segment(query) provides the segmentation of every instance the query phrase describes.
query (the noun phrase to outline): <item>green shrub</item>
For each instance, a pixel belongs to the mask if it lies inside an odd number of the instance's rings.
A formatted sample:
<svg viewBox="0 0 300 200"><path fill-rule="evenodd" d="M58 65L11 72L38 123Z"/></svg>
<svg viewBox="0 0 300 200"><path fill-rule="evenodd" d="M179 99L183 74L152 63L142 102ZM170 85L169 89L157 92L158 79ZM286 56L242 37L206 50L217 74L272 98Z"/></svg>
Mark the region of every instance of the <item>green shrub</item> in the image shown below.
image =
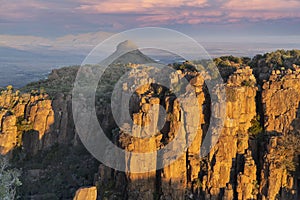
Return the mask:
<svg viewBox="0 0 300 200"><path fill-rule="evenodd" d="M8 159L2 156L0 156L0 199L3 200L12 200L16 198L16 188L22 184L19 179L20 175L21 174L19 170L13 169L10 168L9 165Z"/></svg>
<svg viewBox="0 0 300 200"><path fill-rule="evenodd" d="M260 121L260 117L258 114L256 117L251 120L251 126L248 130L248 131L250 134L250 135L254 136L258 136L259 134L263 132L263 127L261 125Z"/></svg>
<svg viewBox="0 0 300 200"><path fill-rule="evenodd" d="M282 167L286 169L289 173L293 173L297 171L298 164L297 159L297 157L300 153L300 134L298 133L289 133L278 139L278 140L275 152L276 153L275 158L275 162L278 167Z"/></svg>

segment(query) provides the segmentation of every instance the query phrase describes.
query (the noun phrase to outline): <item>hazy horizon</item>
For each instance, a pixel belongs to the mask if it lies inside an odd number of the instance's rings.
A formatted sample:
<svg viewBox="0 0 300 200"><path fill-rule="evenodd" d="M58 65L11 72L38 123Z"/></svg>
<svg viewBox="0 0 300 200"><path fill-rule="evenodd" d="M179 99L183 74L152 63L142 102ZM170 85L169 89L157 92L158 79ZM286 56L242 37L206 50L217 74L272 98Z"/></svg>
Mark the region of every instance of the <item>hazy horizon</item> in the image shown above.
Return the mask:
<svg viewBox="0 0 300 200"><path fill-rule="evenodd" d="M37 48L29 50L20 50L9 47L0 47L0 69L2 73L0 73L0 87L4 87L8 85L12 85L15 87L21 87L28 83L46 78L52 69L73 65L80 65L93 47L87 48L83 51L77 51L76 48L71 50L71 46L64 50L50 50L46 48L42 50ZM200 42L212 58L231 55L241 57L252 57L258 54L262 54L280 49L290 50L295 49L300 49L300 43L288 43L284 44L280 43L260 43L242 42L238 42ZM148 53L148 56L161 61L166 64L175 61L176 58L155 53Z"/></svg>
<svg viewBox="0 0 300 200"><path fill-rule="evenodd" d="M280 49L300 49L300 14L298 10L300 6L300 1L294 0L281 1L277 0L271 0L267 2L256 0L243 1L235 0L200 0L196 1L178 0L169 2L158 0L150 1L144 0L140 1L134 0L123 2L112 0L97 1L91 0L77 0L73 1L65 0L60 1L56 0L50 2L34 0L23 1L19 0L5 0L1 2L0 13L0 66L1 70L0 79L0 87L9 84L14 84L16 80L26 83L43 77L53 68L81 63L86 55L100 42L114 34L134 28L153 27L163 27L179 31L193 38L203 46L212 57L216 57L224 55L245 56L251 57L255 55Z"/></svg>

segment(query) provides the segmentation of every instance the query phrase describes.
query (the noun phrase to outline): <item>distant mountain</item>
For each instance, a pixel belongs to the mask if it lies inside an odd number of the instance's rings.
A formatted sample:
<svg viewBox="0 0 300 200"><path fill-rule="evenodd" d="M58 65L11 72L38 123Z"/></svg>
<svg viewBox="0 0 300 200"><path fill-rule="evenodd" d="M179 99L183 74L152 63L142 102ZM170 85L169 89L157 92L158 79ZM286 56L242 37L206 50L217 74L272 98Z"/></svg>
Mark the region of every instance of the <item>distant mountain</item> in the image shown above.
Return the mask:
<svg viewBox="0 0 300 200"><path fill-rule="evenodd" d="M9 57L13 56L16 57L23 56L21 57L27 56L25 57L32 56L38 56L39 54L28 51L16 49L15 48L7 47L0 46L0 55L1 59L6 59L4 58Z"/></svg>
<svg viewBox="0 0 300 200"><path fill-rule="evenodd" d="M105 60L114 60L113 64L125 64L129 63L136 64L155 63L157 61L155 61L149 57L143 54L138 48L132 41L126 40L118 45L115 52Z"/></svg>
<svg viewBox="0 0 300 200"><path fill-rule="evenodd" d="M104 63L110 65L106 72L112 71L119 75L123 73L129 68L125 65L130 63L132 64L136 64L157 63L153 59L143 54L133 42L128 40L121 43L116 47L116 51L106 59L100 63L100 65ZM58 69L53 69L48 78L48 79L30 83L23 88L24 91L29 92L34 89L43 87L49 94L62 93L69 93L73 88L73 84L75 80L79 66L72 66L70 67L65 67ZM112 85L114 80L110 77L108 72L107 77L108 78L104 78L108 83ZM106 76L105 72L103 76Z"/></svg>
<svg viewBox="0 0 300 200"><path fill-rule="evenodd" d="M9 47L22 50L28 50L32 51L47 50L72 51L88 53L93 47L112 35L112 33L104 32L99 31L99 32L86 33L82 34L72 35L66 35L61 37L53 38L49 38L33 36L19 35L0 35L0 47Z"/></svg>
<svg viewBox="0 0 300 200"><path fill-rule="evenodd" d="M0 47L0 87L4 87L8 85L12 85L15 87L21 87L30 82L36 81L45 78L50 71L55 68L77 64L80 64L84 58L84 56L77 55L73 55L69 53L58 51L45 51L35 52L28 50L21 50L9 47Z"/></svg>

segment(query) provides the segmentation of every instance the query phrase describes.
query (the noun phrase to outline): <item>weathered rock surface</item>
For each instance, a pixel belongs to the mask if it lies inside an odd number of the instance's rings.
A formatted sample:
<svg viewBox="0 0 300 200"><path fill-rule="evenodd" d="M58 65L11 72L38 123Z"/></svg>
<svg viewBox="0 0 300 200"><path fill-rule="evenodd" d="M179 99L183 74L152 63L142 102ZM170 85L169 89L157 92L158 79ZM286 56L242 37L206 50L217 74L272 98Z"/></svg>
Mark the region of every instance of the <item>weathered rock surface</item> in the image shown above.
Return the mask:
<svg viewBox="0 0 300 200"><path fill-rule="evenodd" d="M176 137L183 143L171 146L178 150L189 142L188 134L194 131L196 135L192 143L182 155L173 163L160 169L143 173L133 173L116 171L101 164L95 178L95 183L98 187L98 195L96 188L84 188L77 191L75 199L97 198L104 199L158 199L163 200L180 199L220 199L229 200L233 199L292 200L299 198L299 168L300 120L300 68L295 65L289 69L272 69L264 66L260 69L254 69L262 74L256 74L256 79L250 67L235 66L235 70L226 73L226 81L224 85L226 90L226 112L224 124L220 132L219 140L206 157L200 157L200 146L207 132L212 110L211 100L204 81L204 73L198 72L184 68L175 70L169 74L171 78L167 86L174 85L173 91L168 90L155 82L149 75L149 71L138 71L138 64L130 65L133 73L122 86L119 94L122 101L130 98L129 111L133 124L128 121L117 129L112 119L111 110L96 101L97 112L100 124L105 126L107 131L112 134L112 141L121 148L127 151L124 161L128 171L134 169L156 167L160 159L156 153L151 159L141 160L136 159L131 155L136 152L143 153L156 151L171 143ZM27 154L34 155L40 150L44 150L58 143L71 145L77 145L79 141L75 132L71 109L71 96L67 94L60 94L51 99L45 94L22 94L9 88L0 94L0 154L7 154L20 145ZM195 93L197 102L187 101L180 105L180 98L176 98L174 93L183 91L185 96ZM33 182L39 176L40 170L28 170ZM57 70L50 78L54 80L61 76ZM180 129L181 125L185 125L189 122L193 122L183 130ZM153 74L158 74L153 68L149 67ZM190 86L184 84L184 79L190 82ZM141 85L137 89L131 85ZM163 159L169 155L160 155ZM125 117L120 113L119 118ZM259 130L256 126L261 126Z"/></svg>
<svg viewBox="0 0 300 200"><path fill-rule="evenodd" d="M1 125L0 142L0 154L4 155L6 154L14 148L17 144L17 137L18 135L16 123L16 116L6 113L3 115L4 116L0 118L2 123Z"/></svg>
<svg viewBox="0 0 300 200"><path fill-rule="evenodd" d="M226 88L226 116L222 133L220 135L218 142L210 153L206 162L207 167L207 171L203 177L202 181L202 185L205 185L204 192L204 198L218 199L221 195L222 191L220 191L230 185L236 187L235 183L235 179L243 178L249 175L238 175L243 162L241 162L241 158L245 155L248 145L249 136L248 131L251 125L250 121L255 117L256 113L255 97L256 95L255 79L250 68L238 69L234 74L230 76ZM239 196L243 197L243 193L247 193L247 187L240 186L235 191ZM245 85L244 82L250 82ZM235 177L231 176L235 173ZM230 198L225 196L228 200ZM248 184L243 182L242 184Z"/></svg>
<svg viewBox="0 0 300 200"><path fill-rule="evenodd" d="M97 188L95 187L90 187L88 188L81 188L77 190L75 196L73 200L96 200L97 198Z"/></svg>
<svg viewBox="0 0 300 200"><path fill-rule="evenodd" d="M66 97L63 95L58 96L54 100L50 100L47 94L38 94L36 91L31 94L22 94L18 91L14 92L12 88L9 88L0 94L0 105L1 133L0 138L1 154L6 154L12 150L17 146L23 146L24 150L32 155L37 153L38 150L46 149L57 143L67 144L72 143L74 136L74 128L71 109L71 101L70 97Z"/></svg>
<svg viewBox="0 0 300 200"><path fill-rule="evenodd" d="M265 142L260 139L260 135L250 135L249 128L253 126L252 122L258 114L273 117L272 110L275 110L288 119L273 122L269 118L264 125L267 131L271 123L280 124L288 129L276 129L282 133L289 129L289 125L296 117L299 104L298 93L300 83L291 74L297 75L297 71L287 73L283 82L276 83L282 79L270 77L270 81L265 83L269 85L263 87L262 103L264 103L264 109L261 113L257 113L257 93L256 80L252 73L252 69L247 67L238 69L229 77L226 86L226 116L223 128L218 142L206 158L200 158L200 145L205 134L207 120L205 116L209 115L207 107L206 95L203 78L199 75L189 74L192 78L190 82L197 92L198 102L201 107L197 109L193 103L185 101L187 120L194 120L188 117L189 110L199 116L199 122L198 133L192 145L188 148L187 153L168 166L155 172L139 174L125 173L127 188L125 193L129 199L215 199L284 199L295 199L295 181L286 168L277 164L281 162L289 162L292 158L292 152L285 161L278 154L274 155L269 152L278 152L277 148L286 144L271 146L272 137L265 136L271 140ZM163 95L156 101L165 106L167 113L167 124L161 132L150 132L155 136L150 143L151 139L141 140L127 137L121 134L119 141L122 147L129 151L147 152L157 148L161 148L176 136L176 128L183 122L178 101ZM148 84L138 90L135 105L140 105L133 109L133 122L141 127L135 127L134 131L136 136L143 135L141 126L148 124L154 126L147 116L153 105L150 100L155 89L149 81L142 81ZM273 96L277 93L286 90L295 96L294 100L279 97L277 102L282 101L286 103L271 107L272 101L268 100L268 95ZM172 74L173 80L177 84L186 74L182 76ZM140 164L129 159L125 161L128 166ZM281 91L274 90L272 85L281 85L276 87ZM292 115L285 116L288 110ZM152 143L152 147L147 146ZM278 106L282 107L276 110Z"/></svg>
<svg viewBox="0 0 300 200"><path fill-rule="evenodd" d="M272 131L284 134L289 130L289 126L293 120L297 117L298 110L300 105L300 67L296 66L295 65L296 71L288 70L282 71L277 73L273 71L272 75L271 75L269 80L263 84L262 101L264 106L265 129L269 132L273 132Z"/></svg>

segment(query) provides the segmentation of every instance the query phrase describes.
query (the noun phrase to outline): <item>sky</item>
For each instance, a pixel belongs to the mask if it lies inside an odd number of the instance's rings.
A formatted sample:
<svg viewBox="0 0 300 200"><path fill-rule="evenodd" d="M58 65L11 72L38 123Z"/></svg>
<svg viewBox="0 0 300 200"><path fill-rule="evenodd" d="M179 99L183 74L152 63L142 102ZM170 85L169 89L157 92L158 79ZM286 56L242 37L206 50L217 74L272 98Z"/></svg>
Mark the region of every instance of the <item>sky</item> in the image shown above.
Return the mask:
<svg viewBox="0 0 300 200"><path fill-rule="evenodd" d="M222 32L231 29L234 34L245 33L249 31L252 33L267 33L270 28L269 34L276 30L280 34L296 34L300 29L299 23L300 21L300 0L270 0L266 1L260 0L176 0L169 1L163 0L129 0L125 1L105 0L54 0L50 1L42 0L0 0L0 34L45 36L52 37L70 34L93 32L99 31L116 32L132 28L151 26L167 27L177 29L190 29L194 31L208 30L205 32Z"/></svg>
<svg viewBox="0 0 300 200"><path fill-rule="evenodd" d="M194 38L203 46L212 57L224 55L247 56L253 56L259 53L271 52L277 49L300 49L300 0L0 0L0 87L10 84L21 86L28 82L42 78L46 72L53 68L75 64L80 64L86 55L96 46L105 39L116 33L135 28L148 27L160 27L174 29ZM29 76L27 71L31 69Z"/></svg>
<svg viewBox="0 0 300 200"><path fill-rule="evenodd" d="M0 46L6 46L24 48L32 46L56 46L59 42L63 48L64 43L76 42L86 42L89 44L93 44L108 37L111 33L115 33L133 28L150 26L170 28L187 34L191 36L213 41L225 41L229 38L238 38L245 41L249 38L272 37L280 37L284 39L288 39L296 36L297 41L300 31L300 0L270 0L266 1L260 0L176 0L169 1L163 0L77 0L54 0L50 1L42 0L0 0Z"/></svg>

